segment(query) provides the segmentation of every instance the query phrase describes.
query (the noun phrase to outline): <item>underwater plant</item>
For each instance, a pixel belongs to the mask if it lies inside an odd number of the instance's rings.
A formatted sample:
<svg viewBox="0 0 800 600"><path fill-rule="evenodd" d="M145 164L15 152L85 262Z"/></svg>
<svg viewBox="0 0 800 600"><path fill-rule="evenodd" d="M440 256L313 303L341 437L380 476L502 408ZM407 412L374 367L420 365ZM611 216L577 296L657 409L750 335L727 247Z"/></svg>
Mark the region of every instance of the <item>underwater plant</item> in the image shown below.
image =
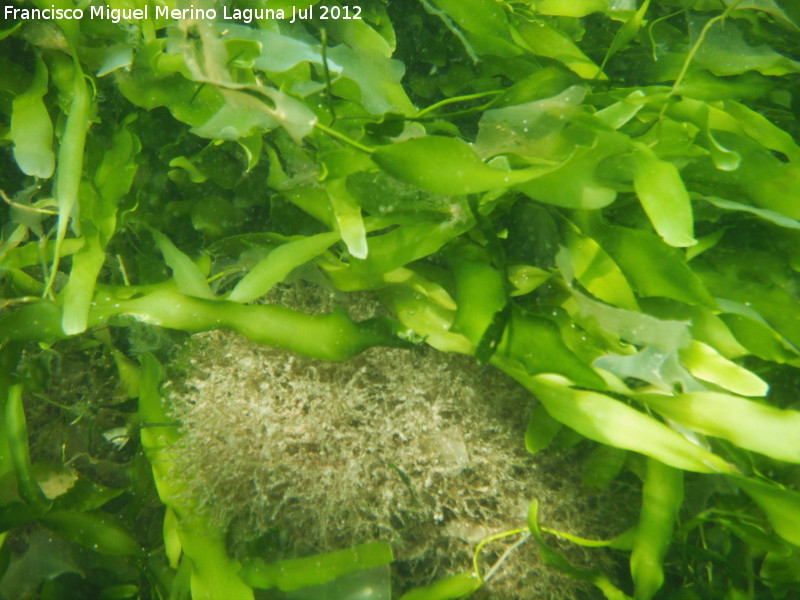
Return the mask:
<svg viewBox="0 0 800 600"><path fill-rule="evenodd" d="M530 393L530 422L515 442L532 454L577 446L588 485L612 491L620 481L641 491L637 524L608 540L587 539L539 521L539 498L524 498L528 520L477 542L472 566L406 591L403 600L443 600L492 594L490 578L523 543L537 547L542 562L609 598L792 598L800 595L800 378L800 204L800 8L787 0L410 0L219 2L32 2L5 6L0 42L2 237L0 241L0 395L3 405L0 433L0 595L57 598L389 598L392 547L381 538L315 554L279 557L280 529L239 548L203 505L202 491L177 475L189 434L170 390L192 362L186 334L229 329L255 342L325 361L347 361L372 348L463 354L506 374ZM376 314L353 318L343 306L321 313L270 301L272 292L294 282L348 299L367 292L382 303ZM562 543L611 548L627 566L625 574L573 564ZM506 541L493 568L481 557L485 548ZM415 490L408 473L395 464L398 480Z"/></svg>

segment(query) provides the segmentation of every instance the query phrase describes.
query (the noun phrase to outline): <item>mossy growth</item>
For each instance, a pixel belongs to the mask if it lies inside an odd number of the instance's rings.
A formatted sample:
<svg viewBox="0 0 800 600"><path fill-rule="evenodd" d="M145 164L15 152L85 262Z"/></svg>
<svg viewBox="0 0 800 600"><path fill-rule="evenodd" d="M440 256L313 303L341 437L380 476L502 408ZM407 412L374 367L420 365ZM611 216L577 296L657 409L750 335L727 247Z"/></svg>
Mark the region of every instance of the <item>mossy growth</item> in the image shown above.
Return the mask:
<svg viewBox="0 0 800 600"><path fill-rule="evenodd" d="M580 447L559 454L528 455L522 441L534 398L506 376L465 356L445 355L423 346L411 350L374 348L346 363L324 362L255 344L235 334L217 331L193 336L189 371L183 380L174 379L167 390L184 431L174 472L201 509L229 528L231 552L244 554L255 546L275 558L309 555L375 540L391 541L395 551L394 593L460 572L469 572L475 545L491 534L524 526L528 504L535 498L541 502L541 520L552 528L588 537L610 538L630 526L619 492L590 490L580 485ZM540 564L531 539L509 555L495 575L475 598L594 598L595 591ZM338 301L324 290L305 284L281 289L270 299L308 312L330 310ZM574 562L612 571L615 559L607 552L562 545ZM350 295L346 305L356 319L371 316L379 307L365 295L354 301ZM518 537L489 545L482 557L488 569Z"/></svg>

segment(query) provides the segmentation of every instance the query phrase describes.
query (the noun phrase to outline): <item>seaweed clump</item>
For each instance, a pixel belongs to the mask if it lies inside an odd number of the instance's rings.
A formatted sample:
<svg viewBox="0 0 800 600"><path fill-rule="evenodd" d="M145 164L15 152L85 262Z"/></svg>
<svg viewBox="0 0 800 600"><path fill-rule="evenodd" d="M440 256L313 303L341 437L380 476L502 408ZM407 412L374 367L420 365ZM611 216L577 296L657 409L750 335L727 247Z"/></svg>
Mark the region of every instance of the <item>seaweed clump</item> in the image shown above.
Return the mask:
<svg viewBox="0 0 800 600"><path fill-rule="evenodd" d="M576 462L569 456L528 455L521 443L534 398L513 381L492 368L478 366L471 357L444 354L422 347L411 350L374 348L345 363L325 362L253 343L236 334L217 331L197 335L193 339L188 377L173 387L174 414L185 426L174 471L202 511L229 528L232 551L245 554L247 545L266 538L276 558L329 551L372 540L389 540L395 548L395 587L402 589L469 569L474 545L491 534L524 525L529 502L536 497L542 504L542 518L553 528L587 536L613 536L629 525L619 508L619 496L580 487ZM532 540L514 552L483 593L504 598L576 598L589 591L579 582L563 577L539 563ZM329 310L335 298L309 286L285 288L276 299L304 309ZM567 552L576 563L610 569L614 559L607 553L571 547ZM348 306L354 316L364 317L378 305L362 300ZM509 544L497 543L486 551L487 565L497 560Z"/></svg>

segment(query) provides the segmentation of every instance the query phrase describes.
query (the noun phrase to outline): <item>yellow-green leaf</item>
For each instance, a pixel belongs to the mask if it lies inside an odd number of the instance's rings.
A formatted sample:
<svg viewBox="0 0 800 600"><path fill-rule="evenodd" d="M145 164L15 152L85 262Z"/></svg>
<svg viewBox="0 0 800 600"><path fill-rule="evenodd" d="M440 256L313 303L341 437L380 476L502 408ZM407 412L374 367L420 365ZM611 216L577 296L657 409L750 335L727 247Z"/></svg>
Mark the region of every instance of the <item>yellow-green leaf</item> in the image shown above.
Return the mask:
<svg viewBox="0 0 800 600"><path fill-rule="evenodd" d="M503 188L529 180L539 174L540 169L530 168L513 171L504 171L492 168L483 162L468 144L458 139L439 136L428 136L412 139L379 148L372 157L386 172L400 179L436 193L451 195L458 195L484 192L492 189Z"/></svg>
<svg viewBox="0 0 800 600"><path fill-rule="evenodd" d="M792 410L783 410L733 395L713 392L695 392L675 396L644 394L638 397L659 413L697 432L725 439L743 448L764 454L777 459L796 463L800 462L800 412Z"/></svg>
<svg viewBox="0 0 800 600"><path fill-rule="evenodd" d="M656 231L668 245L679 247L691 246L697 243L693 236L693 217L691 201L677 168L671 163L660 159L647 147L638 145L635 154L634 187L642 205Z"/></svg>

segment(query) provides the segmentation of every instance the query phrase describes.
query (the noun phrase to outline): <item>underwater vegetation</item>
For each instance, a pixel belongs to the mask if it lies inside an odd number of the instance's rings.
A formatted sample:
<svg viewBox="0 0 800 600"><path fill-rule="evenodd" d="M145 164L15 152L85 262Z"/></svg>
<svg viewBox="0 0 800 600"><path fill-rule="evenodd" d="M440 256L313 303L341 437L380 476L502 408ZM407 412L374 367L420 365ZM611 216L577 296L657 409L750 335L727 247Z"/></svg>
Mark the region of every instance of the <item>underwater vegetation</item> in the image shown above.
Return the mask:
<svg viewBox="0 0 800 600"><path fill-rule="evenodd" d="M70 0L33 1L5 13L0 38L1 221L0 260L0 597L248 600L254 598L391 598L392 538L342 531L343 547L290 553L288 525L277 521L256 539L240 540L176 466L187 465L191 394L179 382L198 363L192 352L223 329L286 352L279 360L369 361L376 350L431 364L417 357L462 354L458 368L501 371L529 393L524 432L509 426L502 441L534 456L569 449L602 503L627 511L626 489L639 494L632 525L600 540L551 526L545 497L518 498L526 509L513 528L495 532L491 512L482 504L471 561L429 569L422 581L404 583L403 600L496 597L492 578L517 561L546 566L585 584L586 598L800 598L800 93L800 5L788 0L364 0L348 5L326 1L158 2L186 17L179 20L143 0L80 3L79 19ZM463 412L428 449L427 475L388 464L394 479L375 494L406 493L437 517L419 481L465 465L464 455L499 428L510 400L465 398ZM289 284L340 298L330 312L273 300ZM568 545L607 552L626 568L577 563ZM381 303L370 315L347 310L362 293ZM297 409L320 410L316 399L295 400ZM264 491L266 500L280 498L280 486ZM319 422L336 430L336 413ZM242 349L240 336L220 344ZM456 411L458 396L439 401ZM319 531L337 544L332 527Z"/></svg>

